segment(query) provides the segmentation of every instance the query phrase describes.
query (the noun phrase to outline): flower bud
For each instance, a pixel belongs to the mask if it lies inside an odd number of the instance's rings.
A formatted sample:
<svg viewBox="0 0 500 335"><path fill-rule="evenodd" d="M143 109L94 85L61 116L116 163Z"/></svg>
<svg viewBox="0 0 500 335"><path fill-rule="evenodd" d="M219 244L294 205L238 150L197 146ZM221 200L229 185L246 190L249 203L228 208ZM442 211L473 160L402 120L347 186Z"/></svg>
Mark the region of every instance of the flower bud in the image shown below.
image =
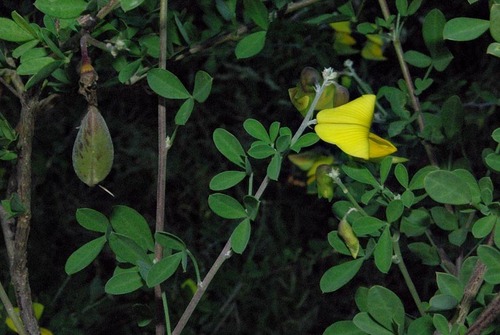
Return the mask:
<svg viewBox="0 0 500 335"><path fill-rule="evenodd" d="M343 218L340 222L338 226L338 233L344 241L350 252L354 259L355 258L356 258L359 252L360 245L357 237L353 231L352 228L345 218Z"/></svg>
<svg viewBox="0 0 500 335"><path fill-rule="evenodd" d="M315 172L316 177L318 197L328 199L330 202L333 198L334 192L334 182L332 178L329 174L332 168L331 166L326 164L322 164L317 167Z"/></svg>

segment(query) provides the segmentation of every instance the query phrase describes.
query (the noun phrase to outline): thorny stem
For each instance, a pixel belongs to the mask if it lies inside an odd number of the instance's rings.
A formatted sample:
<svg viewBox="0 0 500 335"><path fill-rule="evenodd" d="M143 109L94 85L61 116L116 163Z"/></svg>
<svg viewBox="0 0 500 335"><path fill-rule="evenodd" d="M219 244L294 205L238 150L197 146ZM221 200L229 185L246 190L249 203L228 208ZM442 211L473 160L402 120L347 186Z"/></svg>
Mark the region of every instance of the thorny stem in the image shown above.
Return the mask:
<svg viewBox="0 0 500 335"><path fill-rule="evenodd" d="M415 92L415 90L410 72L408 67L404 59L404 55L399 36L398 31L391 27L392 36L392 40L393 44L397 57L409 94L412 107L415 112L417 116L417 120L420 132L424 132L425 126L423 116L421 112L421 107ZM437 166L439 165L430 145L424 141L423 144L429 160L432 165ZM386 0L379 0L379 4L383 14L385 20L388 20L390 17L390 12Z"/></svg>
<svg viewBox="0 0 500 335"><path fill-rule="evenodd" d="M157 195L156 218L155 232L162 232L165 228L165 217L166 189L167 157L169 146L167 146L166 119L166 114L165 99L159 96L158 113L158 163L157 186ZM166 69L167 49L167 20L168 0L162 0L160 6L160 20L159 24L160 36L160 51L159 68ZM165 334L165 320L163 312L163 291L161 285L157 285L154 289L155 297L156 323L155 331L157 335L161 335ZM155 262L162 260L163 248L159 243L155 243Z"/></svg>

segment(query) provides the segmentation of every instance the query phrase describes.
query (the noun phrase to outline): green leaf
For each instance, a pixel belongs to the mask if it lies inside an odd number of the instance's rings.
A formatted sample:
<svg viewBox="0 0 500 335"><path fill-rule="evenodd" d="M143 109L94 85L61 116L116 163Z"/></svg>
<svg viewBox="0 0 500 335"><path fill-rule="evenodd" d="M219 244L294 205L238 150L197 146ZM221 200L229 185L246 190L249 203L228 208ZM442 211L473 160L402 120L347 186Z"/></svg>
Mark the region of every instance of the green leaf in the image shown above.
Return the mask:
<svg viewBox="0 0 500 335"><path fill-rule="evenodd" d="M125 83L137 72L141 65L142 59L138 59L134 61L129 63L120 70L118 77L120 83Z"/></svg>
<svg viewBox="0 0 500 335"><path fill-rule="evenodd" d="M244 0L243 3L244 3L245 13L254 21L256 25L265 30L267 30L269 25L269 20L268 15L269 15L266 7L261 0Z"/></svg>
<svg viewBox="0 0 500 335"><path fill-rule="evenodd" d="M257 120L251 118L246 120L245 121L243 125L243 126L247 133L253 137L264 142L271 145L271 141L267 132L267 131L263 125Z"/></svg>
<svg viewBox="0 0 500 335"><path fill-rule="evenodd" d="M409 180L408 173L406 167L402 164L398 163L395 168L395 171L394 171L396 178L401 185L405 188L408 188L409 184L408 185Z"/></svg>
<svg viewBox="0 0 500 335"><path fill-rule="evenodd" d="M390 232L390 228L388 225L384 230L378 241L374 251L375 263L380 272L384 273L388 273L392 263L392 259L393 251L392 242Z"/></svg>
<svg viewBox="0 0 500 335"><path fill-rule="evenodd" d="M412 178L409 184L410 191L411 190L416 190L423 189L424 187L424 180L425 178L430 172L438 170L438 168L434 166L425 166L416 172Z"/></svg>
<svg viewBox="0 0 500 335"><path fill-rule="evenodd" d="M463 169L457 169L453 171L452 172L452 173L459 177L459 178L467 184L471 195L471 199L472 203L477 204L481 201L481 193L476 179L472 173L467 170Z"/></svg>
<svg viewBox="0 0 500 335"><path fill-rule="evenodd" d="M445 294L437 294L431 298L429 302L430 305L429 310L433 312L437 311L441 311L450 310L456 307L458 303L457 299L451 295Z"/></svg>
<svg viewBox="0 0 500 335"><path fill-rule="evenodd" d="M379 236L381 228L386 226L387 223L377 218L369 216L363 216L359 218L354 220L352 226L353 230L357 236L363 236L372 235Z"/></svg>
<svg viewBox="0 0 500 335"><path fill-rule="evenodd" d="M224 156L230 161L243 168L245 168L243 157L246 156L244 151L240 143L236 137L232 134L226 130L221 128L217 128L213 134L213 140L216 146L220 153Z"/></svg>
<svg viewBox="0 0 500 335"><path fill-rule="evenodd" d="M165 248L166 248L179 251L184 251L186 250L186 246L184 242L178 237L177 236L167 232L163 232L161 231L155 233L155 241L159 244Z"/></svg>
<svg viewBox="0 0 500 335"><path fill-rule="evenodd" d="M356 315L353 320L354 324L360 329L366 333L372 335L394 335L394 333L385 328L371 318L367 312L361 312Z"/></svg>
<svg viewBox="0 0 500 335"><path fill-rule="evenodd" d="M446 204L459 205L468 204L472 202L472 196L468 184L455 174L452 172L443 170L439 170L428 173L424 180L424 188L432 199L438 202Z"/></svg>
<svg viewBox="0 0 500 335"><path fill-rule="evenodd" d="M279 134L280 128L280 123L276 121L275 121L270 125L269 130L269 134L271 142L274 142L277 138Z"/></svg>
<svg viewBox="0 0 500 335"><path fill-rule="evenodd" d="M36 0L34 4L36 8L45 14L58 18L63 19L77 18L87 7L87 3L83 0Z"/></svg>
<svg viewBox="0 0 500 335"><path fill-rule="evenodd" d="M493 229L497 220L497 216L491 214L489 215L481 218L477 220L474 224L472 228L472 233L475 238L482 238L487 236Z"/></svg>
<svg viewBox="0 0 500 335"><path fill-rule="evenodd" d="M361 267L363 263L363 257L355 260L346 262L342 264L334 266L329 269L325 272L321 278L320 283L320 287L323 293L333 292L344 286L346 284L354 277Z"/></svg>
<svg viewBox="0 0 500 335"><path fill-rule="evenodd" d="M329 233L328 234L328 241L330 245L334 250L340 254L350 256L352 256L348 248L343 240L339 237L338 232L339 231L333 231Z"/></svg>
<svg viewBox="0 0 500 335"><path fill-rule="evenodd" d="M432 321L432 318L428 315L421 317L412 321L411 322L408 328L407 334L416 335L430 335L433 333L434 329Z"/></svg>
<svg viewBox="0 0 500 335"><path fill-rule="evenodd" d="M450 139L451 139L458 134L461 133L464 122L464 111L462 103L457 95L453 95L446 100L442 107L440 115L443 123L447 125L443 129L445 135Z"/></svg>
<svg viewBox="0 0 500 335"><path fill-rule="evenodd" d="M85 244L71 254L67 260L65 266L65 272L69 275L75 274L86 267L94 261L101 251L106 242L106 238L104 235Z"/></svg>
<svg viewBox="0 0 500 335"><path fill-rule="evenodd" d="M419 78L416 78L415 81L415 86L416 92L415 90L416 95L420 95L420 94L431 86L433 82L433 79L431 78L427 78L423 79Z"/></svg>
<svg viewBox="0 0 500 335"><path fill-rule="evenodd" d="M134 265L140 265L140 263L147 264L152 264L145 250L138 245L135 241L128 236L112 232L109 236L109 243L110 247L120 261L126 262L130 263Z"/></svg>
<svg viewBox="0 0 500 335"><path fill-rule="evenodd" d="M76 219L79 224L86 229L92 231L98 232L105 233L109 224L109 222L105 215L95 210L88 208L79 208L76 212Z"/></svg>
<svg viewBox="0 0 500 335"><path fill-rule="evenodd" d="M439 71L444 71L454 57L445 45L443 38L443 31L446 21L444 14L438 9L433 9L425 17L422 29L423 38L433 60L434 67Z"/></svg>
<svg viewBox="0 0 500 335"><path fill-rule="evenodd" d="M485 158L485 162L488 167L494 171L499 172L500 172L500 155L496 153L489 153Z"/></svg>
<svg viewBox="0 0 500 335"><path fill-rule="evenodd" d="M404 326L405 313L403 305L401 301L397 295L388 289L377 285L370 288L368 292L367 300L368 314L376 321L387 329L394 329L394 321L400 328Z"/></svg>
<svg viewBox="0 0 500 335"><path fill-rule="evenodd" d="M147 75L147 80L148 84L153 91L159 95L165 98L170 99L186 99L192 97L177 76L169 71L162 69L156 68L150 70Z"/></svg>
<svg viewBox="0 0 500 335"><path fill-rule="evenodd" d="M239 59L249 58L259 53L263 48L265 43L266 35L266 31L260 31L248 35L238 42L235 51L236 57Z"/></svg>
<svg viewBox="0 0 500 335"><path fill-rule="evenodd" d="M272 180L277 181L280 173L282 162L282 156L278 153L276 152L272 158L267 168L267 176Z"/></svg>
<svg viewBox="0 0 500 335"><path fill-rule="evenodd" d="M35 37L21 27L14 21L6 18L0 17L0 40L3 40L11 42L24 42L33 40Z"/></svg>
<svg viewBox="0 0 500 335"><path fill-rule="evenodd" d="M258 144L260 145L255 145L251 147L248 151L248 155L253 158L258 159L264 159L274 155L276 153L276 149L275 149L270 146L266 144Z"/></svg>
<svg viewBox="0 0 500 335"><path fill-rule="evenodd" d="M421 68L426 68L432 65L432 58L420 52L413 50L409 50L404 53L404 58L407 63L416 67Z"/></svg>
<svg viewBox="0 0 500 335"><path fill-rule="evenodd" d="M54 58L50 57L40 57L38 58L32 58L21 62L16 71L19 75L33 75L40 71L45 67L49 66L50 64L55 62Z"/></svg>
<svg viewBox="0 0 500 335"><path fill-rule="evenodd" d="M211 190L215 191L219 191L231 188L239 183L245 178L246 174L244 171L224 171L214 176L210 182L209 186Z"/></svg>
<svg viewBox="0 0 500 335"><path fill-rule="evenodd" d="M299 137L296 142L292 145L290 149L298 153L299 153L302 148L310 147L311 146L315 144L319 141L319 137L313 132L309 133L307 133Z"/></svg>
<svg viewBox="0 0 500 335"><path fill-rule="evenodd" d="M194 100L191 96L190 98L186 99L177 112L175 116L175 124L178 125L185 125L190 117L194 107Z"/></svg>
<svg viewBox="0 0 500 335"><path fill-rule="evenodd" d="M213 79L207 72L203 71L197 71L195 76L195 80L193 94L193 98L199 103L203 103L208 97L211 91Z"/></svg>
<svg viewBox="0 0 500 335"><path fill-rule="evenodd" d="M410 237L415 236L419 236L425 233L429 224L429 216L428 212L424 209L417 209L411 211L409 215L402 218L401 221L401 226L400 228L401 232Z"/></svg>
<svg viewBox="0 0 500 335"><path fill-rule="evenodd" d="M208 203L211 210L216 214L224 218L229 219L233 219L246 218L247 214L244 208L237 200L230 196L220 193L213 193L208 198Z"/></svg>
<svg viewBox="0 0 500 335"><path fill-rule="evenodd" d="M420 7L422 3L423 0L412 0L408 8L408 15L412 15L416 13L416 12Z"/></svg>
<svg viewBox="0 0 500 335"><path fill-rule="evenodd" d="M490 8L490 33L493 38L496 42L500 42L500 3L496 3L492 4Z"/></svg>
<svg viewBox="0 0 500 335"><path fill-rule="evenodd" d="M147 275L146 282L147 286L151 288L162 283L172 276L178 268L182 258L184 252L178 252L164 258L152 266Z"/></svg>
<svg viewBox="0 0 500 335"><path fill-rule="evenodd" d="M449 295L454 297L457 302L461 300L464 294L464 288L465 290L464 284L460 282L458 278L452 275L447 273L437 272L436 277L437 275L437 284L439 289L441 293Z"/></svg>
<svg viewBox="0 0 500 335"><path fill-rule="evenodd" d="M386 214L387 222L389 223L396 222L402 215L404 210L404 206L402 201L398 199L392 201L387 205L386 210Z"/></svg>
<svg viewBox="0 0 500 335"><path fill-rule="evenodd" d="M355 180L364 184L372 185L374 187L378 189L380 186L377 180L367 168L363 166L359 165L353 165L344 164L341 169L351 178Z"/></svg>
<svg viewBox="0 0 500 335"><path fill-rule="evenodd" d="M18 47L13 50L12 53L12 57L17 58L21 57L25 52L32 49L40 43L40 41L38 40L32 40L22 44Z"/></svg>
<svg viewBox="0 0 500 335"><path fill-rule="evenodd" d="M444 27L443 34L444 39L456 41L467 41L475 39L484 33L489 27L491 23L487 20L473 18L461 17L457 17L452 19L446 23Z"/></svg>
<svg viewBox="0 0 500 335"><path fill-rule="evenodd" d="M276 143L276 149L281 153L283 153L289 149L291 141L291 136L287 134L283 135L281 135L277 138Z"/></svg>
<svg viewBox="0 0 500 335"><path fill-rule="evenodd" d="M392 157L388 156L383 159L380 164L380 184L383 185L386 181L391 170L392 166Z"/></svg>
<svg viewBox="0 0 500 335"><path fill-rule="evenodd" d="M51 62L44 66L34 75L28 80L25 86L25 90L28 90L36 84L48 77L63 64L63 61L53 61L55 62Z"/></svg>
<svg viewBox="0 0 500 335"><path fill-rule="evenodd" d="M121 7L125 13L126 12L129 11L141 5L144 1L145 0L121 0L120 3Z"/></svg>
<svg viewBox="0 0 500 335"><path fill-rule="evenodd" d="M238 254L242 254L246 248L248 244L251 232L251 225L249 219L245 219L241 222L240 222L231 235L230 239L231 241L231 246L233 251Z"/></svg>
<svg viewBox="0 0 500 335"><path fill-rule="evenodd" d="M439 314L434 314L433 317L433 324L436 330L442 335L449 335L450 333L449 328L448 321L443 315Z"/></svg>
<svg viewBox="0 0 500 335"><path fill-rule="evenodd" d="M423 264L431 266L435 266L440 264L441 262L436 248L423 242L416 242L408 244L409 250L414 254L421 260Z"/></svg>
<svg viewBox="0 0 500 335"><path fill-rule="evenodd" d="M133 292L137 290L143 286L143 281L137 269L133 271L127 271L116 274L108 280L106 284L104 289L107 294L118 295L125 294Z"/></svg>
<svg viewBox="0 0 500 335"><path fill-rule="evenodd" d="M38 26L34 25L33 26L22 16L16 11L11 12L11 14L12 19L16 22L16 24L22 28L27 32L31 34L33 38L37 38L38 37L37 32L34 27L39 28Z"/></svg>
<svg viewBox="0 0 500 335"><path fill-rule="evenodd" d="M347 335L365 335L366 333L358 329L353 322L353 321L348 320L350 321L339 321L329 326L323 333L323 335L340 335L338 334Z"/></svg>
<svg viewBox="0 0 500 335"><path fill-rule="evenodd" d="M121 205L114 206L113 211L110 217L111 224L115 232L125 235L133 240L141 247L145 250L154 251L154 243L150 228L145 218L135 210L129 207Z"/></svg>
<svg viewBox="0 0 500 335"><path fill-rule="evenodd" d="M500 283L500 251L497 249L490 246L484 245L480 245L477 250L477 253L482 262L486 265L487 271L484 278L487 283L495 285Z"/></svg>
<svg viewBox="0 0 500 335"><path fill-rule="evenodd" d="M491 204L493 200L493 189L494 189L492 181L490 177L484 177L479 180L478 184L480 189L481 197L482 201L487 205Z"/></svg>
<svg viewBox="0 0 500 335"><path fill-rule="evenodd" d="M67 58L64 54L52 39L54 35L47 29L44 28L40 30L40 34L39 34L43 40L47 45L52 52L61 60L67 60Z"/></svg>
<svg viewBox="0 0 500 335"><path fill-rule="evenodd" d="M490 43L487 49L486 53L494 56L500 58L500 42L492 42L494 43Z"/></svg>
<svg viewBox="0 0 500 335"><path fill-rule="evenodd" d="M448 231L452 231L458 228L458 221L456 216L451 213L443 207L433 207L431 210L431 215L434 221L438 227L444 230Z"/></svg>
<svg viewBox="0 0 500 335"><path fill-rule="evenodd" d="M404 17L408 15L408 4L407 0L396 0L396 7L399 14Z"/></svg>

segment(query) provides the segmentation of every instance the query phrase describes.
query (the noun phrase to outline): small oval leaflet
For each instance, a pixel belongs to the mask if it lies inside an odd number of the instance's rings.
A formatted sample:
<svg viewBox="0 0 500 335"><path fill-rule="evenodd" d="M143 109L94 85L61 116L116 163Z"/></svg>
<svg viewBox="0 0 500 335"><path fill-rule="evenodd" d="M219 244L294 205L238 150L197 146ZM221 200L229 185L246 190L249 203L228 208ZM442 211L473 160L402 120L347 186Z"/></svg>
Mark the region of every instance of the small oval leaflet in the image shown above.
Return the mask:
<svg viewBox="0 0 500 335"><path fill-rule="evenodd" d="M104 119L99 111L96 107L91 105L88 110L82 121L73 147L72 158L74 170L80 180L89 186L93 186L104 180L111 170L114 154L114 148L108 128Z"/></svg>

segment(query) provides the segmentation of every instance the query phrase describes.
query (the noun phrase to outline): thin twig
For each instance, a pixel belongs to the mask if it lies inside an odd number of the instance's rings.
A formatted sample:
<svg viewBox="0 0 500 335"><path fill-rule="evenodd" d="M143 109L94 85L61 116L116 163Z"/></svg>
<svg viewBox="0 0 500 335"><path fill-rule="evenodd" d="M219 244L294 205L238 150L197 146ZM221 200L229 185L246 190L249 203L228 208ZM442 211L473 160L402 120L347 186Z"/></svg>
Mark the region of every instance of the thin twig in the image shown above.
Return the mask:
<svg viewBox="0 0 500 335"><path fill-rule="evenodd" d="M155 232L162 232L165 228L165 215L166 189L167 157L169 146L167 146L166 121L166 114L165 99L159 96L158 113L158 157L157 192L156 219ZM167 49L167 22L168 0L162 0L160 6L160 20L159 24L160 36L160 51L159 68L166 69ZM163 293L161 285L157 285L154 289L156 316L156 335L165 335L165 317L163 303ZM161 261L163 253L163 248L159 243L155 243L155 261Z"/></svg>
<svg viewBox="0 0 500 335"><path fill-rule="evenodd" d="M19 99L21 99L22 95L8 83L2 78L4 77L0 77L0 83L1 83L15 96Z"/></svg>
<svg viewBox="0 0 500 335"><path fill-rule="evenodd" d="M481 331L488 327L500 314L500 295L498 292L495 297L488 305L478 317L469 329L466 335L480 335Z"/></svg>
<svg viewBox="0 0 500 335"><path fill-rule="evenodd" d="M3 286L4 285L0 283L0 300L3 304L8 315L12 320L17 330L17 333L21 335L27 335L26 331L19 317L18 313L16 313L12 304Z"/></svg>
<svg viewBox="0 0 500 335"><path fill-rule="evenodd" d="M393 44L397 57L409 94L412 107L417 116L417 121L420 132L423 132L425 128L425 124L424 122L420 104L416 94L409 68L404 60L404 53L401 44L398 31L391 27ZM427 154L429 160L432 165L438 166L438 162L429 143L423 141L424 148ZM386 0L379 0L380 7L385 20L390 19L390 12Z"/></svg>

